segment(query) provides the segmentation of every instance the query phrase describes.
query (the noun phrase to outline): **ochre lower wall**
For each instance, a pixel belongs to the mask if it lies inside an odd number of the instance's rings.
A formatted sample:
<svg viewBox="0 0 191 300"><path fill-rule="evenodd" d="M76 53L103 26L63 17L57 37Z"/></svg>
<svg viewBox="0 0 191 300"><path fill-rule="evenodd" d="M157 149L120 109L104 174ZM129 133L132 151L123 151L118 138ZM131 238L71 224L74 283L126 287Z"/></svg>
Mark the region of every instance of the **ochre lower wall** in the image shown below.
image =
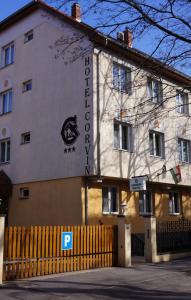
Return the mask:
<svg viewBox="0 0 191 300"><path fill-rule="evenodd" d="M23 225L27 226L34 225L70 225L85 224L85 180L81 177L77 177L73 178L27 183L13 186L13 195L9 202L9 225ZM88 206L87 210L88 214L88 224L117 224L117 214L108 214L106 215L102 213L102 186L108 186L106 185L117 186L119 193L119 203L126 204L126 223L131 223L131 228L133 233L144 233L144 217L139 214L139 193L131 193L126 182L113 180L104 180L104 183L92 183L88 185ZM176 220L184 216L184 217L191 220L191 197L189 193L185 191L181 191L182 195L181 214L177 216L169 215L168 192L156 188L153 191L153 214L159 221ZM28 187L30 191L29 199L19 199L19 190L23 187Z"/></svg>
<svg viewBox="0 0 191 300"><path fill-rule="evenodd" d="M119 193L119 203L127 203L126 212L126 223L131 223L131 228L133 233L144 233L144 217L139 214L139 194L130 192L126 183L117 181L105 181L103 185L109 185L118 187ZM161 190L156 188L153 191L153 214L158 220L163 221L168 221L177 220L183 217L191 220L191 196L185 191L181 191L180 194L182 194L181 213L178 215L169 215L169 199L168 192L160 191ZM89 224L117 224L117 215L111 214L106 215L102 213L102 184L93 184L89 187L88 198L88 214Z"/></svg>
<svg viewBox="0 0 191 300"><path fill-rule="evenodd" d="M56 180L27 183L13 186L13 193L11 198L9 202L9 210L8 219L9 225L22 225L26 226L35 225L68 225L83 224L84 220L84 204L82 201L81 193L82 185L82 178L76 177L77 178L62 179ZM21 187L29 187L30 195L28 199L20 199L20 194L19 192Z"/></svg>

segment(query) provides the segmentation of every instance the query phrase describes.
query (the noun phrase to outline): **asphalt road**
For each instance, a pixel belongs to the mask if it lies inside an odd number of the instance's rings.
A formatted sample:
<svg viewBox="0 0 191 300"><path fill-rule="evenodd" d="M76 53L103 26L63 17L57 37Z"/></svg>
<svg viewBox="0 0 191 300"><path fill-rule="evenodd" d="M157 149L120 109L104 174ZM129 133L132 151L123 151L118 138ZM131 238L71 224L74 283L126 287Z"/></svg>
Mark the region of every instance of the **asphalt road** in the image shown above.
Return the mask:
<svg viewBox="0 0 191 300"><path fill-rule="evenodd" d="M0 288L0 299L5 300L63 300L71 300L104 299L161 299L165 300L175 299L179 300L186 299L191 299L191 257L190 259L178 260L170 263L152 264L136 264L127 269L121 268L112 268L98 269L90 271L84 271L72 273L66 273L61 275L47 276L5 283Z"/></svg>

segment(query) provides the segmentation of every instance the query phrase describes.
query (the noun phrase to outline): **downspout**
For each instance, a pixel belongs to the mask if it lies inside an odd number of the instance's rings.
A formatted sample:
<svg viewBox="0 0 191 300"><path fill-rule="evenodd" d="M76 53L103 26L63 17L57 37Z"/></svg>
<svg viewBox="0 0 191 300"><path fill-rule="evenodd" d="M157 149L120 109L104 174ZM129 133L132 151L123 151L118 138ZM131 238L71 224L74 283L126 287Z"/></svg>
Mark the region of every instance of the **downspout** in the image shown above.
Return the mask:
<svg viewBox="0 0 191 300"><path fill-rule="evenodd" d="M88 178L89 177L85 178L85 225L88 225L88 191L89 187L88 182Z"/></svg>

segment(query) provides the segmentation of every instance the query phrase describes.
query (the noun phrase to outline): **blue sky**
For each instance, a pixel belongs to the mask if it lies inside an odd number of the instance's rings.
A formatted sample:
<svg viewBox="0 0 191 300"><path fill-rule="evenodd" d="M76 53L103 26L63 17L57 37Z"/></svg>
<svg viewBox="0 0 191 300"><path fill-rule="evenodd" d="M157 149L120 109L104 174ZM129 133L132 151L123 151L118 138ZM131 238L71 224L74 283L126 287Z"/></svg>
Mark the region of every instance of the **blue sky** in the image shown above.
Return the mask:
<svg viewBox="0 0 191 300"><path fill-rule="evenodd" d="M20 8L30 2L32 1L28 0L0 0L0 20L2 20L6 18L8 16L13 13Z"/></svg>

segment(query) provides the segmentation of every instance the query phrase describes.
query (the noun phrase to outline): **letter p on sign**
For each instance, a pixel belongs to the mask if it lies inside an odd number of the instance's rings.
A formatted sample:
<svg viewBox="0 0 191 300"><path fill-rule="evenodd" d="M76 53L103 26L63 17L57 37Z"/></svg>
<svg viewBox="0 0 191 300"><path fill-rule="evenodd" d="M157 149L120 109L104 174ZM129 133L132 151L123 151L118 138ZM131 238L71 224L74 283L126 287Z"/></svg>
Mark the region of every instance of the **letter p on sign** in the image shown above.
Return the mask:
<svg viewBox="0 0 191 300"><path fill-rule="evenodd" d="M61 247L62 245L62 250L71 250L73 247L73 232L62 232L62 240Z"/></svg>

